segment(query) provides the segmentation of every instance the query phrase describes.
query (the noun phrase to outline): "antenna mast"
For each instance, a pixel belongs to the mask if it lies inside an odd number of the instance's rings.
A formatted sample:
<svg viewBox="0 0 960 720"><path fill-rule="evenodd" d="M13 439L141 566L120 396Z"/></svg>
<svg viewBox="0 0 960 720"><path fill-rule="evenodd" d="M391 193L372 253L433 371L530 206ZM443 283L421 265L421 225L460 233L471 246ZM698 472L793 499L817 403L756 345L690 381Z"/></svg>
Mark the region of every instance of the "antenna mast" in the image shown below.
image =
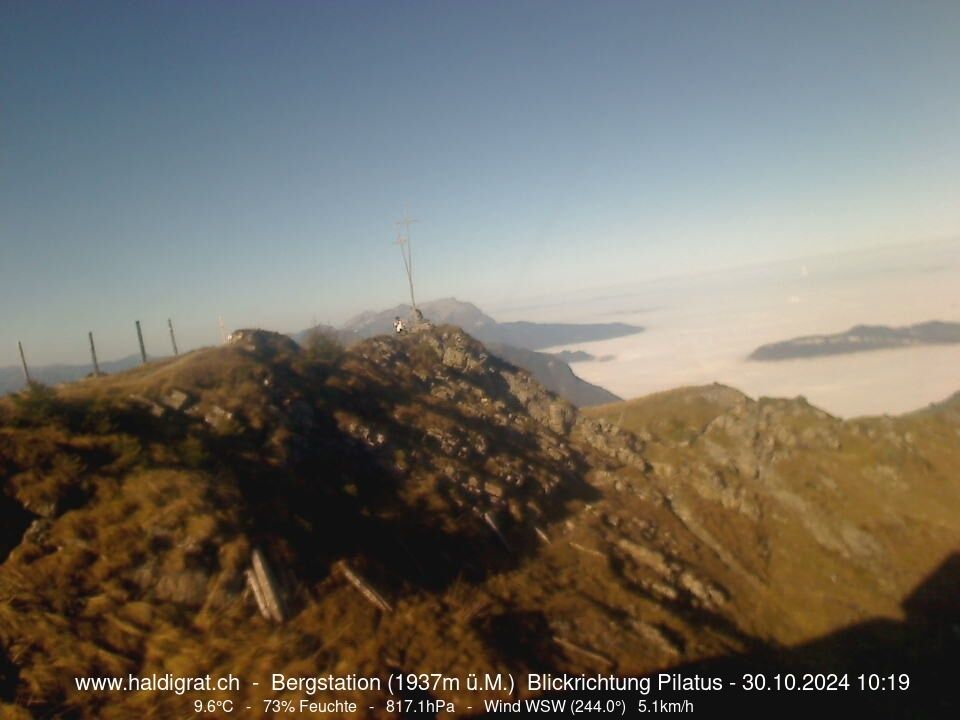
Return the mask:
<svg viewBox="0 0 960 720"><path fill-rule="evenodd" d="M404 217L395 223L397 230L397 237L396 242L400 247L408 280L412 308L416 311L416 306L412 273L412 250L410 238L410 225L418 221L414 219L411 219L405 209Z"/></svg>

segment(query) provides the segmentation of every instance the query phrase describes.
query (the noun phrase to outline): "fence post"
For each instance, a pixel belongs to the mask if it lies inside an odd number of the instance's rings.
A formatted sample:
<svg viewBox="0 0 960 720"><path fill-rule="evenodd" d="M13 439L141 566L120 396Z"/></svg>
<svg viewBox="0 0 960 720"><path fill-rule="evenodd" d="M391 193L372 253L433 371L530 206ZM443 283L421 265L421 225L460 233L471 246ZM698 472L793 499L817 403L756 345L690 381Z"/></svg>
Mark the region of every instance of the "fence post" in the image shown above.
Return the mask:
<svg viewBox="0 0 960 720"><path fill-rule="evenodd" d="M22 365L24 375L27 385L30 385L32 381L29 372L22 344L19 340L18 342L18 347Z"/></svg>
<svg viewBox="0 0 960 720"><path fill-rule="evenodd" d="M177 345L175 337L174 328L172 323L172 319L168 318L168 324L170 335L174 356L178 356L179 354Z"/></svg>
<svg viewBox="0 0 960 720"><path fill-rule="evenodd" d="M143 365L147 363L147 356L143 339L140 321L139 320L135 321L138 338L141 356Z"/></svg>
<svg viewBox="0 0 960 720"><path fill-rule="evenodd" d="M100 377L101 373L99 368L92 331L88 333L91 355L95 377Z"/></svg>

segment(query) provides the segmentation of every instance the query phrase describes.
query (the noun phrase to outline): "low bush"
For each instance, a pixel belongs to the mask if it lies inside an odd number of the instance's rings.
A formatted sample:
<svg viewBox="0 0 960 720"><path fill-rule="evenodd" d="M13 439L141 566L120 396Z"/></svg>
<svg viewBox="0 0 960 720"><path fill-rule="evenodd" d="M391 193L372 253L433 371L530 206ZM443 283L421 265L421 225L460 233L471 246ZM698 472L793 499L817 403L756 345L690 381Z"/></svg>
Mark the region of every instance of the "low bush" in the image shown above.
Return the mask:
<svg viewBox="0 0 960 720"><path fill-rule="evenodd" d="M345 352L345 348L336 337L329 333L314 329L308 333L303 346L308 359L314 362L331 363L337 362Z"/></svg>
<svg viewBox="0 0 960 720"><path fill-rule="evenodd" d="M21 392L11 396L13 410L12 415L9 419L11 424L19 426L36 426L48 424L58 424L62 422L66 413L66 407L60 400L55 389L38 382L30 382L27 387Z"/></svg>

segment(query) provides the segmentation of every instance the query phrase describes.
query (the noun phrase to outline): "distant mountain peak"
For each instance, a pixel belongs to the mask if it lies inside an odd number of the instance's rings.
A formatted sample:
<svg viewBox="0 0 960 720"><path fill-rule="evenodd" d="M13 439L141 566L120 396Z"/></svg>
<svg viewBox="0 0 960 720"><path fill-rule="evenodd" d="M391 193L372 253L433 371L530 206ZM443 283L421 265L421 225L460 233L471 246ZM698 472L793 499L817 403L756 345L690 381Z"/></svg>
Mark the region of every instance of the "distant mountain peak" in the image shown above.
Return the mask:
<svg viewBox="0 0 960 720"><path fill-rule="evenodd" d="M503 343L528 350L538 350L562 345L584 343L615 338L642 332L643 327L621 323L543 323L526 321L498 322L474 304L449 297L420 304L419 308L427 319L437 324L457 325L472 333L483 342ZM343 328L366 337L378 334L386 334L392 331L395 316L408 317L412 311L411 305L402 304L379 312L364 312L344 324Z"/></svg>
<svg viewBox="0 0 960 720"><path fill-rule="evenodd" d="M620 323L588 324L569 324L522 322L500 323L472 303L449 297L423 303L419 307L425 318L436 324L460 327L487 345L495 354L529 371L546 387L581 407L611 402L619 399L615 394L579 379L563 358L536 352L540 348L602 340L641 332L644 328ZM393 323L396 317L410 317L412 313L411 305L402 304L382 311L361 313L345 324L342 331L363 337L394 333Z"/></svg>
<svg viewBox="0 0 960 720"><path fill-rule="evenodd" d="M877 350L925 345L960 344L960 323L930 321L902 327L893 327L881 325L857 325L844 332L834 334L803 336L784 341L762 345L752 352L748 359L762 361L772 361L846 354Z"/></svg>

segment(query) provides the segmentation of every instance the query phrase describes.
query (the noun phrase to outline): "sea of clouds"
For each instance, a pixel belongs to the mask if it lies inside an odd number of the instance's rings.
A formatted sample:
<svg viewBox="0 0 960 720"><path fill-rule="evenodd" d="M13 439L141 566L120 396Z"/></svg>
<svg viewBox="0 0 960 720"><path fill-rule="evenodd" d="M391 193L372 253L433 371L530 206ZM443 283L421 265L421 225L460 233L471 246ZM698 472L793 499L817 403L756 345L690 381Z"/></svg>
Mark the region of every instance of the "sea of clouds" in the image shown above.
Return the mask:
<svg viewBox="0 0 960 720"><path fill-rule="evenodd" d="M576 374L627 399L681 386L718 382L737 388L751 396L802 397L840 417L911 412L960 391L960 345L916 347L778 362L749 362L746 357L760 345L804 335L839 333L857 324L904 325L933 320L960 322L960 241L945 241L809 258L791 262L649 281L637 284L537 299L495 309L497 320L521 319L556 322L625 322L645 326L645 332L612 340L552 348L585 351L608 360L575 363Z"/></svg>

